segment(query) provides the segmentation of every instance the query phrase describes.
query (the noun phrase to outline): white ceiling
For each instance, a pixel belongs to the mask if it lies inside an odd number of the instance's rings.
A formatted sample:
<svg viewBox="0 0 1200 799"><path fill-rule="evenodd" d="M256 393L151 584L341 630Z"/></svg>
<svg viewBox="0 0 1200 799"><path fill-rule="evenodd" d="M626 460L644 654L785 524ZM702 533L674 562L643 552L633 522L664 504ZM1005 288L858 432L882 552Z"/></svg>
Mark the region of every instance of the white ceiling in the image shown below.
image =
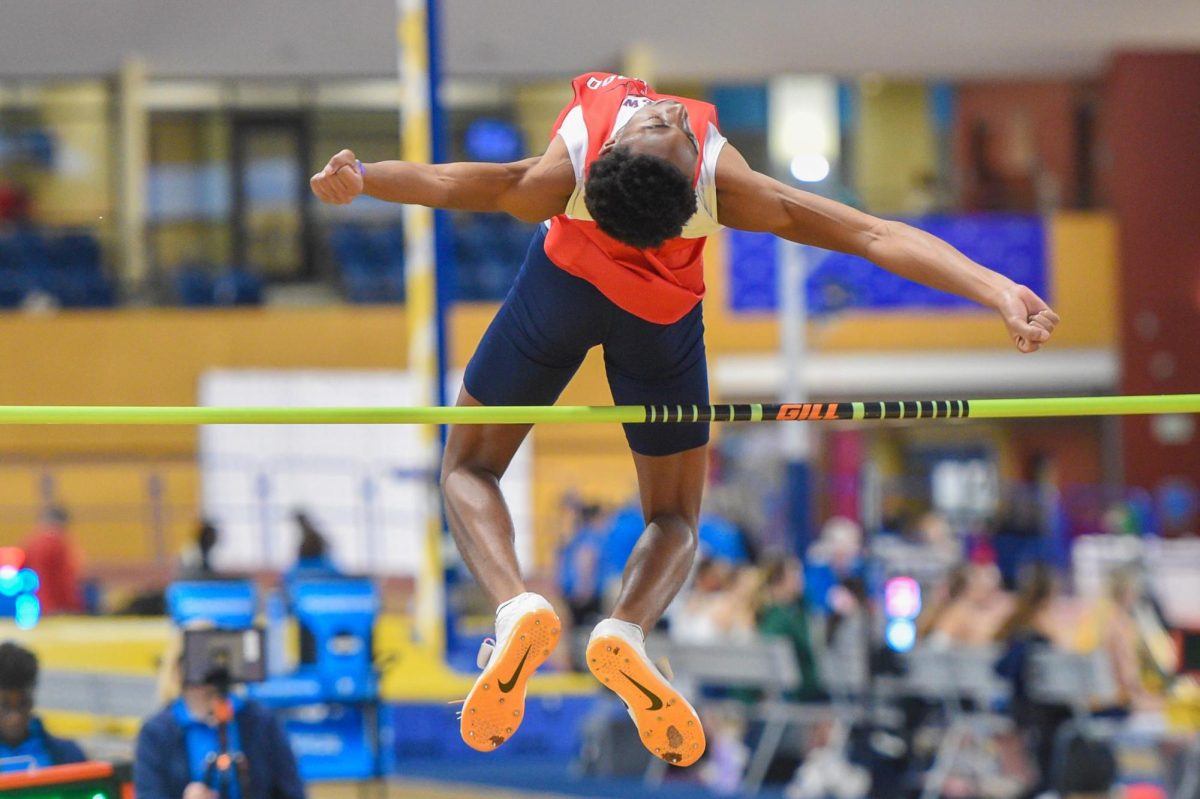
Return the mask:
<svg viewBox="0 0 1200 799"><path fill-rule="evenodd" d="M1170 48L1200 50L1200 2L1192 0L603 0L442 0L446 73L461 76L559 76L594 69L619 69L630 47L639 43L651 49L656 78L751 80L783 72L817 71L851 76L865 72L936 77L1086 75L1100 71L1108 54L1117 49ZM112 74L126 54L141 53L155 76L377 76L395 73L395 0L0 0L0 80L21 76Z"/></svg>

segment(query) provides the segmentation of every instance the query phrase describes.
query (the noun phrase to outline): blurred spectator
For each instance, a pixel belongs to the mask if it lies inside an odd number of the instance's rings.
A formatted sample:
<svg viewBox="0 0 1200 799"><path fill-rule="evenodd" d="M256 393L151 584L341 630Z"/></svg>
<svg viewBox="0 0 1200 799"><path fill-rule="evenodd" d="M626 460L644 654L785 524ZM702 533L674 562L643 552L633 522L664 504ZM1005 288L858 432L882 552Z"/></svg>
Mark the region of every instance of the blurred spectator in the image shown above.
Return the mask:
<svg viewBox="0 0 1200 799"><path fill-rule="evenodd" d="M1042 563L1026 565L1021 572L1015 604L1012 612L996 633L995 640L1003 644L1004 651L996 667L998 674L1009 682L1011 687L1011 713L1028 751L1032 753L1038 772L1036 783L1022 796L1035 797L1050 789L1055 739L1058 729L1071 717L1070 707L1036 701L1030 694L1027 682L1027 666L1031 652L1035 647L1052 645L1061 633L1056 631L1054 620L1055 604L1058 598L1058 581L1050 567Z"/></svg>
<svg viewBox="0 0 1200 799"><path fill-rule="evenodd" d="M784 637L792 645L803 683L792 699L802 701L815 701L826 697L820 683L816 657L814 652L808 607L804 597L803 568L796 558L776 558L763 567L764 596L758 619L758 631L764 635Z"/></svg>
<svg viewBox="0 0 1200 799"><path fill-rule="evenodd" d="M43 512L38 525L24 545L26 556L25 565L37 573L40 581L39 597L43 614L71 612L81 612L84 607L79 581L79 558L75 547L68 534L69 514L60 506L52 505Z"/></svg>
<svg viewBox="0 0 1200 799"><path fill-rule="evenodd" d="M736 565L744 564L750 561L749 552L741 532L736 525L725 517L709 511L701 514L698 527L699 551L700 555L721 559Z"/></svg>
<svg viewBox="0 0 1200 799"><path fill-rule="evenodd" d="M631 503L620 509L612 516L602 548L599 580L603 591L607 591L612 584L619 582L626 563L645 529L645 522L640 505ZM748 552L740 532L734 524L715 514L704 512L700 517L698 528L698 556L702 559L708 558L723 560L731 564L738 565L748 562Z"/></svg>
<svg viewBox="0 0 1200 799"><path fill-rule="evenodd" d="M1027 491L1016 490L1011 492L1003 499L994 524L991 539L995 552L995 561L1000 570L1006 588L1016 588L1019 573L1026 564L1040 560L1044 555L1046 532L1042 508L1035 496Z"/></svg>
<svg viewBox="0 0 1200 799"><path fill-rule="evenodd" d="M958 645L981 646L991 641L1001 620L997 615L1003 606L1000 600L1000 574L994 565L986 562L960 565L951 571L936 592L934 599L918 620L918 637L927 645L942 648Z"/></svg>
<svg viewBox="0 0 1200 799"><path fill-rule="evenodd" d="M588 503L579 506L576 513L577 521L573 534L560 550L558 556L558 581L560 590L570 609L572 620L577 624L599 616L601 612L602 596L600 580L600 563L605 534L602 525L602 509L598 504Z"/></svg>
<svg viewBox="0 0 1200 799"><path fill-rule="evenodd" d="M139 799L225 799L205 782L214 778L210 764L220 748L219 721L225 698L213 685L183 685L183 654L182 633L172 638L162 663L159 686L164 707L144 722L138 735L134 758L134 788ZM226 722L225 739L232 755L240 751L243 765L233 767L247 790L237 789L233 799L304 799L305 793L295 757L283 728L267 708L256 702L236 695L229 698L233 717Z"/></svg>
<svg viewBox="0 0 1200 799"><path fill-rule="evenodd" d="M23 186L13 183L0 184L0 222L19 222L28 218L31 204L29 191Z"/></svg>
<svg viewBox="0 0 1200 799"><path fill-rule="evenodd" d="M1084 650L1099 649L1107 653L1117 685L1118 696L1116 706L1109 711L1160 710L1163 703L1162 693L1149 688L1147 677L1161 688L1164 674L1164 670L1152 654L1156 642L1162 650L1162 639L1167 635L1158 623L1156 614L1145 599L1139 575L1133 567L1122 567L1109 573L1105 593L1096 601L1079 628L1080 636L1078 642Z"/></svg>
<svg viewBox="0 0 1200 799"><path fill-rule="evenodd" d="M71 741L54 737L46 731L41 720L34 713L34 696L39 670L38 660L32 652L13 642L0 643L0 771L23 771L33 767L41 767L86 761L86 757L78 745Z"/></svg>
<svg viewBox="0 0 1200 799"><path fill-rule="evenodd" d="M293 520L299 529L299 540L296 563L284 576L284 585L290 585L298 580L315 578L340 576L341 572L332 560L327 539L320 531L307 513L297 510L293 512Z"/></svg>
<svg viewBox="0 0 1200 799"><path fill-rule="evenodd" d="M943 647L949 643L950 639L941 634L935 635L935 631L956 627L951 612L962 605L967 592L968 580L968 567L960 564L949 572L941 584L937 586L930 601L926 603L917 621L917 638L926 645Z"/></svg>
<svg viewBox="0 0 1200 799"><path fill-rule="evenodd" d="M1136 513L1130 503L1123 501L1115 501L1106 508L1101 518L1100 531L1108 535L1124 535L1128 534L1139 535L1145 531L1140 528Z"/></svg>
<svg viewBox="0 0 1200 799"><path fill-rule="evenodd" d="M819 612L828 613L833 611L837 588L851 578L860 576L863 568L862 549L862 529L858 523L845 517L832 517L823 526L818 539L809 547L805 579L808 596L813 607Z"/></svg>
<svg viewBox="0 0 1200 799"><path fill-rule="evenodd" d="M690 590L684 596L672 616L671 635L677 640L689 643L708 643L746 641L755 633L755 601L760 582L756 569L746 567L735 572L727 562L719 559L707 558L700 562Z"/></svg>
<svg viewBox="0 0 1200 799"><path fill-rule="evenodd" d="M611 516L601 549L599 572L596 578L603 594L607 594L619 585L625 564L645 529L645 522L639 503L630 503L619 509Z"/></svg>
<svg viewBox="0 0 1200 799"><path fill-rule="evenodd" d="M954 529L946 515L939 511L933 510L922 514L913 525L913 535L919 544L929 547L937 557L951 564L962 559L962 546L955 533Z"/></svg>
<svg viewBox="0 0 1200 799"><path fill-rule="evenodd" d="M217 527L208 519L200 519L193 540L180 555L178 580L202 580L216 578L217 574L212 562L212 553L219 542L220 535Z"/></svg>
<svg viewBox="0 0 1200 799"><path fill-rule="evenodd" d="M826 625L826 643L830 650L842 653L859 651L869 638L871 609L866 583L862 577L852 576L832 588L829 593L829 614Z"/></svg>

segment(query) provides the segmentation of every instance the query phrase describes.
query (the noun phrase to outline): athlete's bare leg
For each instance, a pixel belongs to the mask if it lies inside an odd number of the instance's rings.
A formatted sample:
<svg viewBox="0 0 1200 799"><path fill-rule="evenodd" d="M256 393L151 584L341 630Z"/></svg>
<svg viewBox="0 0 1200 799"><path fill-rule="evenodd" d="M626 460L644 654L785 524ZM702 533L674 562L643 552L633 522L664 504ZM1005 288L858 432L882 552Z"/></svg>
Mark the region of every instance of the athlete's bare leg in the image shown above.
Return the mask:
<svg viewBox="0 0 1200 799"><path fill-rule="evenodd" d="M689 573L697 547L698 520L707 467L707 445L668 456L634 455L642 507L647 526L625 566L622 588L612 615L618 619L635 623L649 633L682 586Z"/></svg>
<svg viewBox="0 0 1200 799"><path fill-rule="evenodd" d="M532 425L452 425L449 430L441 471L441 484L449 525L459 551L471 573L495 606L526 591L515 552L513 522L499 487L499 481ZM481 404L462 389L456 402L457 406L477 406Z"/></svg>

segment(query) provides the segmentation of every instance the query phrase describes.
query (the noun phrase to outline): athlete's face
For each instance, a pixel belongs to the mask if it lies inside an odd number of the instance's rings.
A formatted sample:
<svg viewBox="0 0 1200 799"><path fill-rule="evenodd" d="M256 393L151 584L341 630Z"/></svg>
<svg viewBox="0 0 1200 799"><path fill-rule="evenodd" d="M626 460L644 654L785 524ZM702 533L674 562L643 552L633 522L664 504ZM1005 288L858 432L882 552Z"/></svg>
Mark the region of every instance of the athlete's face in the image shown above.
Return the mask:
<svg viewBox="0 0 1200 799"><path fill-rule="evenodd" d="M602 155L617 146L626 147L635 153L660 157L675 165L689 178L694 174L699 153L697 140L691 128L686 108L682 103L672 100L661 100L645 105L633 114L628 121L601 149Z"/></svg>

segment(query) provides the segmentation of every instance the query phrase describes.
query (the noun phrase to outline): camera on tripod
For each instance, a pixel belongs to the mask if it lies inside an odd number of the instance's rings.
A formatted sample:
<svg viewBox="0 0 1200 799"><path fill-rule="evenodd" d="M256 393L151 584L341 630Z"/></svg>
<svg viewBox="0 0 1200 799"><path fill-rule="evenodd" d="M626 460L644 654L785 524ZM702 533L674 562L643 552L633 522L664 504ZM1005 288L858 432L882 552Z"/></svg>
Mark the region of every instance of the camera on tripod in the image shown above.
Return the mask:
<svg viewBox="0 0 1200 799"><path fill-rule="evenodd" d="M208 685L215 687L223 694L227 694L233 685L260 682L266 679L264 636L263 629L256 627L240 629L190 629L184 631L183 660L183 685L188 686Z"/></svg>

